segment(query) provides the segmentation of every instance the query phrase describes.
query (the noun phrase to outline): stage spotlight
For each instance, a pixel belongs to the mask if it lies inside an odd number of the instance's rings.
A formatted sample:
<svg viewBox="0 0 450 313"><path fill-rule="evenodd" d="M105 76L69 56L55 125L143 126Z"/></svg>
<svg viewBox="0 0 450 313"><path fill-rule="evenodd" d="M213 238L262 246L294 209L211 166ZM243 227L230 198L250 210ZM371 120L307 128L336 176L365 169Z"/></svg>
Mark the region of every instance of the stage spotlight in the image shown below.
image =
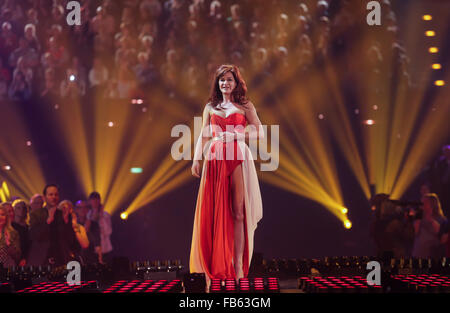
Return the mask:
<svg viewBox="0 0 450 313"><path fill-rule="evenodd" d="M74 76L73 74L69 76L69 80L72 82L75 81L76 78L75 75Z"/></svg>
<svg viewBox="0 0 450 313"><path fill-rule="evenodd" d="M357 116L358 115L360 111L358 110L360 109L355 109L354 112Z"/></svg>
<svg viewBox="0 0 450 313"><path fill-rule="evenodd" d="M436 84L434 85L441 87L439 86L444 86L445 84L446 83L442 80L436 80L434 84Z"/></svg>
<svg viewBox="0 0 450 313"><path fill-rule="evenodd" d="M438 53L439 49L436 47L430 47L429 50L430 53Z"/></svg>
<svg viewBox="0 0 450 313"><path fill-rule="evenodd" d="M378 106L377 105L373 105L373 110L378 110Z"/></svg>
<svg viewBox="0 0 450 313"><path fill-rule="evenodd" d="M432 16L427 14L422 16L423 20L428 21L432 20Z"/></svg>
<svg viewBox="0 0 450 313"><path fill-rule="evenodd" d="M120 216L122 220L126 220L128 217L128 213L124 212L123 211L120 215Z"/></svg>
<svg viewBox="0 0 450 313"><path fill-rule="evenodd" d="M437 63L433 64L432 65L432 69L437 70L438 70L442 68L441 64Z"/></svg>
<svg viewBox="0 0 450 313"><path fill-rule="evenodd" d="M26 144L27 146L31 146L32 144L32 142L31 141L27 141Z"/></svg>
<svg viewBox="0 0 450 313"><path fill-rule="evenodd" d="M142 110L143 113L147 112L147 108L145 107L143 107Z"/></svg>
<svg viewBox="0 0 450 313"><path fill-rule="evenodd" d="M323 114L319 114L318 117L320 120L324 119L324 115Z"/></svg>
<svg viewBox="0 0 450 313"><path fill-rule="evenodd" d="M10 165L7 165L3 166L3 169L7 171L10 171L11 170L11 166Z"/></svg>
<svg viewBox="0 0 450 313"><path fill-rule="evenodd" d="M350 220L346 220L345 222L344 220L344 226L346 229L350 229L352 226L352 224Z"/></svg>
<svg viewBox="0 0 450 313"><path fill-rule="evenodd" d="M347 214L348 213L348 209L346 208L342 208L341 211L343 214Z"/></svg>
<svg viewBox="0 0 450 313"><path fill-rule="evenodd" d="M375 124L375 121L371 119L367 119L369 120L365 120L364 119L363 124L370 126Z"/></svg>
<svg viewBox="0 0 450 313"><path fill-rule="evenodd" d="M54 107L55 110L58 110L59 109L59 105L57 104L55 104Z"/></svg>
<svg viewBox="0 0 450 313"><path fill-rule="evenodd" d="M108 124L109 127L113 127L114 125L114 124L111 120Z"/></svg>
<svg viewBox="0 0 450 313"><path fill-rule="evenodd" d="M435 36L435 32L431 30L429 30L425 32L425 35L428 37L434 37Z"/></svg>
<svg viewBox="0 0 450 313"><path fill-rule="evenodd" d="M5 193L9 198L10 194L9 188L5 180L2 184L2 188Z"/></svg>
<svg viewBox="0 0 450 313"><path fill-rule="evenodd" d="M136 103L139 104L143 104L143 100L141 99L137 99Z"/></svg>

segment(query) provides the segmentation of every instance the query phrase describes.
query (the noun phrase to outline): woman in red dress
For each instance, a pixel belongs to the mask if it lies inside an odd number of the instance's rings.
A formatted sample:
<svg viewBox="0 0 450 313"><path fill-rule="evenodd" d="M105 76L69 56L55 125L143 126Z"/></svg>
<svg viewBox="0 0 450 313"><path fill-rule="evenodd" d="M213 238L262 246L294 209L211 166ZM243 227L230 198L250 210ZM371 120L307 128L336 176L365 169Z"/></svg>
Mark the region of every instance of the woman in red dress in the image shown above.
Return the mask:
<svg viewBox="0 0 450 313"><path fill-rule="evenodd" d="M201 178L196 206L190 257L190 273L205 273L209 283L212 278L227 279L237 279L247 277L253 251L253 236L258 222L262 217L262 203L258 180L251 152L244 139L261 139L264 135L262 126L253 104L246 97L247 88L238 68L233 65L222 65L217 69L211 90L211 94L203 112L202 131L197 141L192 168L192 175ZM206 158L201 168L200 163L203 154Z"/></svg>

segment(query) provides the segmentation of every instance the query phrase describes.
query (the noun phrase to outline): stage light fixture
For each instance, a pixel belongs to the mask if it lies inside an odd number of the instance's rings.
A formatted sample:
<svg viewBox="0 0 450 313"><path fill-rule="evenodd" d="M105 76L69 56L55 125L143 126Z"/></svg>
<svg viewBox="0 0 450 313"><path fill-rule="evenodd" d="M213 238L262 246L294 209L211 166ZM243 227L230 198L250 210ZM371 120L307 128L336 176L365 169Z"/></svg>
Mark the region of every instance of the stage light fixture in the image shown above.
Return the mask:
<svg viewBox="0 0 450 313"><path fill-rule="evenodd" d="M10 171L11 170L11 166L10 165L7 165L3 166L3 169L7 171Z"/></svg>
<svg viewBox="0 0 450 313"><path fill-rule="evenodd" d="M113 127L114 126L114 122L110 121L108 124L109 127Z"/></svg>
<svg viewBox="0 0 450 313"><path fill-rule="evenodd" d="M439 49L436 47L430 47L429 50L430 53L438 53Z"/></svg>
<svg viewBox="0 0 450 313"><path fill-rule="evenodd" d="M130 172L134 174L139 174L143 172L143 169L139 167L134 167L130 169Z"/></svg>
<svg viewBox="0 0 450 313"><path fill-rule="evenodd" d="M436 80L434 84L436 84L434 85L441 87L439 86L444 86L445 84L446 83L442 80Z"/></svg>
<svg viewBox="0 0 450 313"><path fill-rule="evenodd" d="M128 213L124 212L123 211L120 215L120 216L122 220L126 220L128 217Z"/></svg>
<svg viewBox="0 0 450 313"><path fill-rule="evenodd" d="M341 211L343 214L347 214L348 213L348 209L344 207L344 209L343 207Z"/></svg>
<svg viewBox="0 0 450 313"><path fill-rule="evenodd" d="M346 220L344 223L344 227L347 229L350 229L352 226L352 224L350 220Z"/></svg>
<svg viewBox="0 0 450 313"><path fill-rule="evenodd" d="M423 20L427 21L431 21L432 20L432 16L428 14L422 16Z"/></svg>
<svg viewBox="0 0 450 313"><path fill-rule="evenodd" d="M363 124L370 126L375 124L375 121L371 119L367 119L369 120L365 120L364 119Z"/></svg>
<svg viewBox="0 0 450 313"><path fill-rule="evenodd" d="M431 30L429 30L425 32L425 35L428 37L434 37L435 35L435 31Z"/></svg>
<svg viewBox="0 0 450 313"><path fill-rule="evenodd" d="M438 70L442 68L441 64L437 63L433 64L432 65L432 69L437 70Z"/></svg>

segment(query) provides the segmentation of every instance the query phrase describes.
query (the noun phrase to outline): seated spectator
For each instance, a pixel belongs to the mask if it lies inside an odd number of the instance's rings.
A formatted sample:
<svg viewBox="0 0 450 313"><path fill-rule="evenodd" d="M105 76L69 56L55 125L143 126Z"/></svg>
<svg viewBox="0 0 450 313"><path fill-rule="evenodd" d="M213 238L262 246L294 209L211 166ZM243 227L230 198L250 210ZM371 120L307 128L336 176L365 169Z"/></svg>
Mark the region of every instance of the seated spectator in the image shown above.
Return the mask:
<svg viewBox="0 0 450 313"><path fill-rule="evenodd" d="M31 85L27 81L24 75L19 70L15 76L9 88L8 94L9 98L10 99L16 101L29 100L31 97L32 92Z"/></svg>
<svg viewBox="0 0 450 313"><path fill-rule="evenodd" d="M149 86L149 85L155 81L157 74L153 64L150 63L148 54L142 52L138 54L138 64L134 67L134 71L136 75L137 81L140 88L144 88Z"/></svg>
<svg viewBox="0 0 450 313"><path fill-rule="evenodd" d="M26 16L26 22L29 24L33 24L34 26L38 26L39 24L38 12L35 8L31 8L27 11Z"/></svg>
<svg viewBox="0 0 450 313"><path fill-rule="evenodd" d="M49 43L49 47L47 51L48 52L50 53L50 56L53 63L56 67L60 67L64 65L67 61L68 60L68 56L66 48L58 43L56 38L52 36L49 40L48 43Z"/></svg>
<svg viewBox="0 0 450 313"><path fill-rule="evenodd" d="M19 58L23 58L26 64L26 66L34 67L35 65L36 67L39 62L39 56L37 52L34 48L29 47L26 39L21 37L19 40L19 47L12 52L9 57L9 64L11 67L15 67L17 65Z"/></svg>
<svg viewBox="0 0 450 313"><path fill-rule="evenodd" d="M47 97L51 99L55 99L56 97L60 96L60 87L57 82L56 77L55 71L53 68L49 68L45 71L44 82L44 86L43 90L40 95L42 97Z"/></svg>
<svg viewBox="0 0 450 313"><path fill-rule="evenodd" d="M24 30L25 38L28 47L33 49L38 52L42 51L41 50L41 46L36 35L36 28L34 24L27 24Z"/></svg>
<svg viewBox="0 0 450 313"><path fill-rule="evenodd" d="M143 38L148 37L152 38L151 39L151 44L153 44L153 38L155 38L157 33L156 28L156 24L148 23L144 23L140 31L138 39L143 43Z"/></svg>
<svg viewBox="0 0 450 313"><path fill-rule="evenodd" d="M86 91L86 82L83 77L78 75L79 74L77 70L68 68L66 71L66 75L65 79L61 82L60 91L62 97L73 98L78 98L85 95Z"/></svg>
<svg viewBox="0 0 450 313"><path fill-rule="evenodd" d="M6 209L3 204L0 207L0 263L5 267L9 267L16 266L20 260L21 252L19 235L16 230L12 227L11 222L10 216L7 212L7 207Z"/></svg>
<svg viewBox="0 0 450 313"><path fill-rule="evenodd" d="M154 21L158 20L158 19L162 12L162 7L161 3L157 0L143 0L141 3L139 8L141 16L141 20L143 21L154 20Z"/></svg>
<svg viewBox="0 0 450 313"><path fill-rule="evenodd" d="M89 72L89 84L91 88L96 87L100 87L104 85L107 82L108 78L108 71L106 67L102 64L102 60L99 58L95 58L94 60L92 69Z"/></svg>
<svg viewBox="0 0 450 313"><path fill-rule="evenodd" d="M172 49L167 51L166 56L166 63L163 64L160 69L162 77L169 86L176 86L177 82L178 74L178 65L177 67L178 59L178 55L176 51Z"/></svg>
<svg viewBox="0 0 450 313"><path fill-rule="evenodd" d="M439 200L436 194L427 194L422 198L423 206L423 215L421 219L418 219L414 222L415 236L413 251L413 257L432 258L439 258L445 256L445 248L448 238L448 233L443 231L446 226L447 220L442 211Z"/></svg>
<svg viewBox="0 0 450 313"><path fill-rule="evenodd" d="M18 199L13 202L14 212L14 220L12 223L13 228L18 232L20 240L21 254L20 261L18 265L21 266L25 266L28 255L30 243L28 222L29 216L29 212L28 207L24 200Z"/></svg>
<svg viewBox="0 0 450 313"><path fill-rule="evenodd" d="M64 9L65 8L61 5L53 5L53 7L51 13L51 22L54 24L63 25L66 23L66 19Z"/></svg>
<svg viewBox="0 0 450 313"><path fill-rule="evenodd" d="M122 59L119 62L118 67L117 74L115 82L116 82L115 88L116 96L115 98L121 99L125 99L130 97L135 88L134 74L129 67L128 62Z"/></svg>
<svg viewBox="0 0 450 313"><path fill-rule="evenodd" d="M141 51L147 53L149 56L152 55L152 51L153 47L154 37L150 36L143 36L141 42L141 47L142 45Z"/></svg>
<svg viewBox="0 0 450 313"><path fill-rule="evenodd" d="M6 100L8 97L8 86L9 86L8 82L3 75L0 75L0 101Z"/></svg>
<svg viewBox="0 0 450 313"><path fill-rule="evenodd" d="M9 56L18 46L18 37L13 33L11 23L7 22L3 22L0 37L0 55L5 56Z"/></svg>
<svg viewBox="0 0 450 313"><path fill-rule="evenodd" d="M15 69L13 72L13 80L14 80L16 75L20 72L22 73L30 87L33 81L33 77L34 73L32 68L27 64L24 57L20 57L17 61L17 64Z"/></svg>
<svg viewBox="0 0 450 313"><path fill-rule="evenodd" d="M9 70L3 66L3 61L1 57L0 58L0 100L4 100L7 99L8 95L8 90L9 84L11 80L11 75Z"/></svg>

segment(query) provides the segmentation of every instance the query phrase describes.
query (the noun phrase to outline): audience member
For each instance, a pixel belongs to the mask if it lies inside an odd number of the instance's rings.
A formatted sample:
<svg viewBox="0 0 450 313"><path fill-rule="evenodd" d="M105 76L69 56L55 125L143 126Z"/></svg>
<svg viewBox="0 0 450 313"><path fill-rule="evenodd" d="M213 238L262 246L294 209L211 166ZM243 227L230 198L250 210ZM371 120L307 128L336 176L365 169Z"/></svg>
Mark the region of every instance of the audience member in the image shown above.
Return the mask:
<svg viewBox="0 0 450 313"><path fill-rule="evenodd" d="M20 243L19 234L14 229L11 224L10 214L8 213L8 209L2 204L0 207L0 263L4 267L8 267L15 266L19 263L21 255Z"/></svg>
<svg viewBox="0 0 450 313"><path fill-rule="evenodd" d="M112 254L113 248L110 237L112 233L111 217L108 212L105 211L102 203L101 202L101 197L99 193L94 191L89 196L89 202L91 209L87 215L87 218L91 221L97 222L100 228L101 250L102 256L100 262L110 263L112 259Z"/></svg>

